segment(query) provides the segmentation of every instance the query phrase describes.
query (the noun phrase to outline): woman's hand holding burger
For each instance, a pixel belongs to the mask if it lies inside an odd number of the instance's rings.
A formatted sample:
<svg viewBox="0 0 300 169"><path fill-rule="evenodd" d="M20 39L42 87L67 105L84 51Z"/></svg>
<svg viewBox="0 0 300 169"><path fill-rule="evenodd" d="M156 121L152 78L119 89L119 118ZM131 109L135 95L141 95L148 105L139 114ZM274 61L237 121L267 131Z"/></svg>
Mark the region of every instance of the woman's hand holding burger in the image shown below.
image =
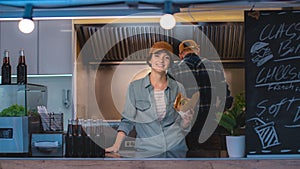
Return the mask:
<svg viewBox="0 0 300 169"><path fill-rule="evenodd" d="M189 127L192 121L194 114L194 110L195 104L190 104L195 101L185 97L180 93L179 92L175 100L173 108L178 112L182 119L182 127L185 128ZM193 97L197 97L195 96L193 95ZM197 100L199 97L198 95Z"/></svg>

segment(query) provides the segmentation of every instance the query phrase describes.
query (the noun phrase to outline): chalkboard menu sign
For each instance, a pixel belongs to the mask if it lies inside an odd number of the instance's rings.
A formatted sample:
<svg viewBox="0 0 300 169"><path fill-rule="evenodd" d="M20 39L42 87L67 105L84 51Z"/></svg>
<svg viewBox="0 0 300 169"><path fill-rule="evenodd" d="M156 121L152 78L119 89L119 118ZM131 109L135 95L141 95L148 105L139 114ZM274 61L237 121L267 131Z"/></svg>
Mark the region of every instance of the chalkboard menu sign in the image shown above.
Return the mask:
<svg viewBox="0 0 300 169"><path fill-rule="evenodd" d="M284 154L291 155L300 155L300 11L245 11L245 63L246 85L246 148L247 156L256 155L280 155Z"/></svg>

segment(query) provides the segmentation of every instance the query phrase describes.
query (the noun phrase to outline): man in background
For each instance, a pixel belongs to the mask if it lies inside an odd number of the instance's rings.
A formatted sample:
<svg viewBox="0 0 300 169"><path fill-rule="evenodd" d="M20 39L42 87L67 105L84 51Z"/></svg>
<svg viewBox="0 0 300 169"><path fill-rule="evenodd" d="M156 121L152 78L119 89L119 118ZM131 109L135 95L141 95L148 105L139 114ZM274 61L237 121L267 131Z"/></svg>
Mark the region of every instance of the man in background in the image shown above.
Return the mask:
<svg viewBox="0 0 300 169"><path fill-rule="evenodd" d="M210 110L217 111L224 111L224 109L230 108L234 99L230 95L230 91L227 84L224 74L223 68L216 63L210 61L206 58L200 56L200 47L195 41L191 40L185 40L180 43L179 48L179 56L181 60L178 64L174 66L170 69L169 74L174 77L174 79L182 83L185 87L187 96L191 98L193 94L198 91L200 92L200 101L196 108L195 113L194 124L190 132L186 137L187 146L190 150L209 149L210 144L209 139L201 145L199 142L199 137L205 122L211 123L215 122L215 119L207 118ZM220 89L227 91L223 91L224 95L218 95ZM214 91L217 94L213 94Z"/></svg>

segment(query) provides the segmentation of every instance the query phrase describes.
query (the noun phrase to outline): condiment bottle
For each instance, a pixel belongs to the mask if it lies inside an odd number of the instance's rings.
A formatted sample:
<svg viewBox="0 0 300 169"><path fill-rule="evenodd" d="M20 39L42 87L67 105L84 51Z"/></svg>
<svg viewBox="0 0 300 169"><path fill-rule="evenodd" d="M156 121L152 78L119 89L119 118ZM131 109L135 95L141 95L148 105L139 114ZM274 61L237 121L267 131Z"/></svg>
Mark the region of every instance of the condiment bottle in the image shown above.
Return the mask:
<svg viewBox="0 0 300 169"><path fill-rule="evenodd" d="M3 62L2 69L2 73L1 84L11 84L11 67L10 62L9 53L6 49L4 52Z"/></svg>
<svg viewBox="0 0 300 169"><path fill-rule="evenodd" d="M20 53L17 69L17 84L27 84L27 66L25 62L25 56L23 48L22 50L21 48Z"/></svg>

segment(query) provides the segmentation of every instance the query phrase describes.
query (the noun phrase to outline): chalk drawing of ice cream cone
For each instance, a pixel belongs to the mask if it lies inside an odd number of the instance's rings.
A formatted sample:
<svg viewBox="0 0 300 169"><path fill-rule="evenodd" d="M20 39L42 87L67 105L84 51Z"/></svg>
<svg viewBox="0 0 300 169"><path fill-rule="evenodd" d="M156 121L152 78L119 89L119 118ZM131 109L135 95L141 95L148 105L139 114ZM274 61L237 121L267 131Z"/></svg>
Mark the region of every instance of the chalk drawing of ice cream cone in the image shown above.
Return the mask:
<svg viewBox="0 0 300 169"><path fill-rule="evenodd" d="M254 128L254 129L257 134L259 138L263 149L264 149L275 146L280 144L276 131L274 126L274 122L265 123L265 122L258 118L253 118L248 120L248 121L252 121L253 120L257 121L261 123L260 125Z"/></svg>

